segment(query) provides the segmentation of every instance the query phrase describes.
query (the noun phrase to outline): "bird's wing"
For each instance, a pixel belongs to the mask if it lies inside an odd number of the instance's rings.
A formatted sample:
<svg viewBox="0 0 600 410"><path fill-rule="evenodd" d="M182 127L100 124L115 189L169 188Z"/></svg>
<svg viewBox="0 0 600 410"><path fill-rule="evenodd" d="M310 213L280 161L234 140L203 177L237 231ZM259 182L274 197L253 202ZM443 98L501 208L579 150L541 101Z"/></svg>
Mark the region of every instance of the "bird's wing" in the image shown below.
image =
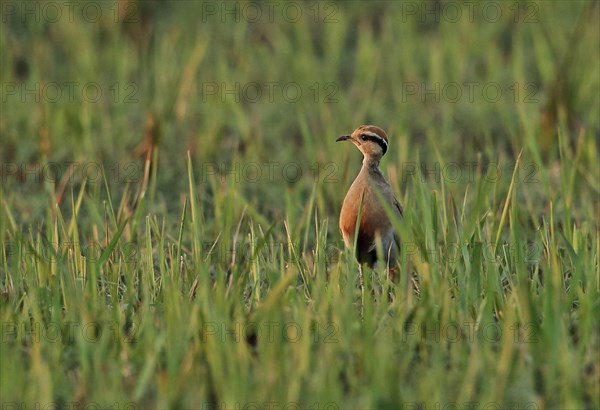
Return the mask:
<svg viewBox="0 0 600 410"><path fill-rule="evenodd" d="M403 208L399 201L394 197L393 199L393 203L396 212L399 217L399 218L403 218ZM400 248L401 244L401 240L399 235L395 230L394 235L394 241L397 247Z"/></svg>
<svg viewBox="0 0 600 410"><path fill-rule="evenodd" d="M398 215L401 219L403 216L403 210L402 206L396 198L394 196L393 201L393 205L394 205Z"/></svg>

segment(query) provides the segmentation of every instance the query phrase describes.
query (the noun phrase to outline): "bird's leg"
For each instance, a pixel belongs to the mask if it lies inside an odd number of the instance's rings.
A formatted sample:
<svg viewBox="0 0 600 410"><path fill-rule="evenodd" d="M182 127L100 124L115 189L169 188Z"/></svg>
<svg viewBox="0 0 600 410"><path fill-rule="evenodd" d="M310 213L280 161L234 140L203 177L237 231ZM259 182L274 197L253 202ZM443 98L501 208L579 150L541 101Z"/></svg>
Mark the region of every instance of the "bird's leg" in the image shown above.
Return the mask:
<svg viewBox="0 0 600 410"><path fill-rule="evenodd" d="M359 285L361 290L361 294L364 294L364 277L362 264L359 264Z"/></svg>
<svg viewBox="0 0 600 410"><path fill-rule="evenodd" d="M361 263L359 263L359 284L361 293L360 300L360 314L361 320L364 316L364 280L363 267Z"/></svg>
<svg viewBox="0 0 600 410"><path fill-rule="evenodd" d="M394 299L394 290L395 286L398 282L399 278L399 267L396 263L396 259L393 253L393 242L387 252L386 270L386 274L388 281L388 301L391 303Z"/></svg>
<svg viewBox="0 0 600 410"><path fill-rule="evenodd" d="M397 266L391 266L386 269L387 277L392 284L394 284L398 283L399 279L399 275L398 268Z"/></svg>
<svg viewBox="0 0 600 410"><path fill-rule="evenodd" d="M394 301L394 292L395 286L398 280L399 273L398 270L398 266L392 265L388 262L386 269L387 279L388 279L387 284L388 302L391 303Z"/></svg>
<svg viewBox="0 0 600 410"><path fill-rule="evenodd" d="M387 250L386 261L386 275L388 280L393 283L397 283L398 277L398 267L396 264L396 259L393 253L393 242Z"/></svg>
<svg viewBox="0 0 600 410"><path fill-rule="evenodd" d="M394 301L395 297L395 285L397 282L397 275L398 277L397 267L392 267L387 270L389 282L388 280L388 302L391 303Z"/></svg>

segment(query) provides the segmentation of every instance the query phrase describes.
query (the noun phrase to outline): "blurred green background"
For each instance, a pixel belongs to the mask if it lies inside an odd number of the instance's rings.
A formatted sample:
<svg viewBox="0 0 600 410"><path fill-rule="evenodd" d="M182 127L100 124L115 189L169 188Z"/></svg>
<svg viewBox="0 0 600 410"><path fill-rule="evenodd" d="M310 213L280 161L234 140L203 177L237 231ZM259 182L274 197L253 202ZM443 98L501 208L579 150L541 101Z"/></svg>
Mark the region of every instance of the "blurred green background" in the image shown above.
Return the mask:
<svg viewBox="0 0 600 410"><path fill-rule="evenodd" d="M185 154L189 149L202 178L203 164L215 164L218 171L233 170L237 177L258 183L236 184L246 198L273 212L283 207L280 190L291 185L305 199L315 178L315 163L337 180L348 182L343 163L349 157L357 163L360 155L334 143L336 137L364 123L375 123L388 131L392 145L383 165L397 168L401 182L404 163L415 160L432 170L441 160L462 165L468 162L513 161L523 147L529 156L550 166L559 156L558 130L562 127L566 144L576 145L580 129L599 138L598 9L594 2L376 2L311 2L265 4L238 2L97 2L68 5L27 2L3 2L1 160L33 173L48 162L56 162L59 176L65 175L68 163L102 162L117 183L142 177L144 154L158 147L158 203L166 206L185 185ZM13 175L14 169L7 168L2 182L36 197L42 178ZM327 211L335 211L343 185L323 192ZM275 170L276 190L255 172L269 173L268 161L280 164ZM294 168L282 170L290 162L298 163L303 175L295 179ZM24 205L37 215L35 199ZM458 182L473 182L463 176Z"/></svg>
<svg viewBox="0 0 600 410"><path fill-rule="evenodd" d="M0 314L2 322L1 401L8 406L74 402L106 408L268 408L270 402L307 408L468 408L469 403L526 409L598 407L599 279L600 2L592 1L347 1L297 2L191 1L49 2L1 0L0 225L3 247L0 263ZM380 289L391 284L374 271L365 295L356 294L353 254L345 251L336 223L345 192L359 169L362 156L351 146L334 143L336 138L367 122L386 129L391 146L380 164L407 213L399 228L407 249L419 249L402 267L402 278L391 302ZM294 324L309 335L296 344L278 333L274 341L236 330L249 324ZM504 336L450 337L444 331L477 323L491 325ZM92 344L86 333L63 337L66 324L102 323ZM58 341L30 330L51 325L63 330ZM134 328L136 343L127 339Z"/></svg>

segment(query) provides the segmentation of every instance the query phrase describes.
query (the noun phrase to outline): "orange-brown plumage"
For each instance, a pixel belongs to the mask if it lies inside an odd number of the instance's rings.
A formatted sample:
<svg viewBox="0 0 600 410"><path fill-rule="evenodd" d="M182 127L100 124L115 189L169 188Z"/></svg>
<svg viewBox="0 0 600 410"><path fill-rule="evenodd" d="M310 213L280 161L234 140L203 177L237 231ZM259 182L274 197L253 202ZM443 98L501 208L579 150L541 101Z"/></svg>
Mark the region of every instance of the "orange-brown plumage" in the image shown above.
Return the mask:
<svg viewBox="0 0 600 410"><path fill-rule="evenodd" d="M356 256L359 263L373 267L378 258L376 254L376 239L380 236L385 255L379 255L379 259L384 260L387 267L391 269L395 265L399 241L381 200L385 201L398 217L402 218L402 207L396 199L390 186L379 169L379 162L387 150L387 134L381 128L371 125L364 125L357 128L352 134L340 137L337 141L351 141L364 155L363 165L358 175L349 189L342 207L339 224L346 246L351 249L354 245L354 240L359 212L362 205L362 210L356 243Z"/></svg>

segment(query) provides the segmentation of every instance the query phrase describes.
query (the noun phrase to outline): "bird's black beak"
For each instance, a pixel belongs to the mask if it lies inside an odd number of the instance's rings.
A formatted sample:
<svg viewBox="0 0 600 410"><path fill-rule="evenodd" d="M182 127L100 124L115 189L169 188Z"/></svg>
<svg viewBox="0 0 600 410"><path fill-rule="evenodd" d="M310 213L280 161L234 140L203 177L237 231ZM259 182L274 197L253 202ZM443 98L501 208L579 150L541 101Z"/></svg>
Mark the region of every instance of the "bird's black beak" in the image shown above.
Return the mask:
<svg viewBox="0 0 600 410"><path fill-rule="evenodd" d="M345 135L343 136L342 136L336 139L336 142L345 141L351 139L351 135Z"/></svg>

